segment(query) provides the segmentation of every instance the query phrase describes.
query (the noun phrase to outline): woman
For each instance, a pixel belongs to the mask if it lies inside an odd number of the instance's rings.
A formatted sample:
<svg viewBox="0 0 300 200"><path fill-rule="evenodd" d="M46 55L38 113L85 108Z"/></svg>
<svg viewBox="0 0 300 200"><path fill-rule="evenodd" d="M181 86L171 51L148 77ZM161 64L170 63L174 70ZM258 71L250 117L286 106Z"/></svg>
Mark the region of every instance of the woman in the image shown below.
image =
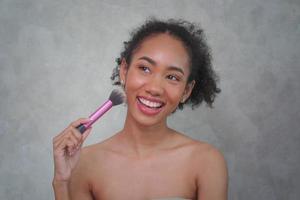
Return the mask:
<svg viewBox="0 0 300 200"><path fill-rule="evenodd" d="M161 199L184 199L223 200L227 199L227 173L226 164L221 153L209 144L194 140L168 127L166 118L177 109L183 109L183 105L191 105L193 108L205 101L210 107L219 91L216 85L216 77L211 67L210 55L201 30L194 25L184 21L159 21L154 19L147 22L133 33L131 40L125 43L125 49L117 60L118 66L113 72L112 79L116 85L121 85L125 91L127 103L127 114L123 129L105 141L84 148L80 148L92 129L88 129L82 136L75 127L89 119L80 119L72 123L61 133L53 139L53 145L55 169L53 184L56 199L76 199L80 200L97 199L117 200L122 199L138 200Z"/></svg>

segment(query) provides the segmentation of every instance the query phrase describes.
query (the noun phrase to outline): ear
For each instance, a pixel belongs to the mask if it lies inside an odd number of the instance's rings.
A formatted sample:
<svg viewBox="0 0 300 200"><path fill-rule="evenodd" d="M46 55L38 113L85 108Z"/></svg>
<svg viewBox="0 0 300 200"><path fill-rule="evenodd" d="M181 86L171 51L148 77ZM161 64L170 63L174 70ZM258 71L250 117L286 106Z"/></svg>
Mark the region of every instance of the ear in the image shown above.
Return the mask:
<svg viewBox="0 0 300 200"><path fill-rule="evenodd" d="M123 58L120 65L120 69L119 74L120 82L124 84L126 83L126 77L128 69L128 66L126 60Z"/></svg>
<svg viewBox="0 0 300 200"><path fill-rule="evenodd" d="M182 103L184 103L189 97L190 96L195 84L195 80L191 81L191 82L187 84L182 97L181 102Z"/></svg>

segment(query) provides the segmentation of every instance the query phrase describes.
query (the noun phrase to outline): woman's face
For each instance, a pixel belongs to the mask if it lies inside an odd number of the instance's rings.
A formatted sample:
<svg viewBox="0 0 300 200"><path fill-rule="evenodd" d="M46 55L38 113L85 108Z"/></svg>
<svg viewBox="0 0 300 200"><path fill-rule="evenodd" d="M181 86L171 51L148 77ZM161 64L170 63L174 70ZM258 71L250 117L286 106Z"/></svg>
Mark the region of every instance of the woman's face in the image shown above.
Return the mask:
<svg viewBox="0 0 300 200"><path fill-rule="evenodd" d="M193 81L191 84L187 84L189 73L189 56L181 41L168 34L159 34L146 38L134 53L129 67L123 59L120 70L120 78L125 82L125 91L127 96L128 114L135 120L144 125L152 125L166 122L166 117L176 109L180 101L187 99L190 94L193 87Z"/></svg>

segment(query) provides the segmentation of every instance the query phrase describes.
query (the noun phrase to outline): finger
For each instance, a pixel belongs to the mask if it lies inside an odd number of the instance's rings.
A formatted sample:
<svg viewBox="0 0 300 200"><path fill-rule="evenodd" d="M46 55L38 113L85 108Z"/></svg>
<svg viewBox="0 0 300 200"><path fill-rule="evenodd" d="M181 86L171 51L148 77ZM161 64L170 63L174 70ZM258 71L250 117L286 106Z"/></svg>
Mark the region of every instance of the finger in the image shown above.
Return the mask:
<svg viewBox="0 0 300 200"><path fill-rule="evenodd" d="M60 140L61 140L61 139L66 132L68 131L67 128L65 129L60 133L53 138L53 144Z"/></svg>
<svg viewBox="0 0 300 200"><path fill-rule="evenodd" d="M53 138L53 143L58 140L59 140L72 128L70 127L75 127L75 129L78 125L86 123L90 121L90 119L88 118L81 118L73 122L59 134Z"/></svg>
<svg viewBox="0 0 300 200"><path fill-rule="evenodd" d="M71 157L75 152L81 148L83 141L83 136L77 129L72 127L71 133L68 137L71 142L71 144L66 148L68 148L68 152Z"/></svg>
<svg viewBox="0 0 300 200"><path fill-rule="evenodd" d="M66 148L68 155L72 155L72 153L76 148L75 142L74 144L73 142L70 138L66 143Z"/></svg>
<svg viewBox="0 0 300 200"><path fill-rule="evenodd" d="M82 134L78 131L79 130L73 127L71 127L71 133L74 138L79 142L81 142L83 139L83 137Z"/></svg>
<svg viewBox="0 0 300 200"><path fill-rule="evenodd" d="M77 148L79 148L77 149L81 148L85 140L89 135L92 129L92 127L90 127L82 134L83 137L82 141Z"/></svg>
<svg viewBox="0 0 300 200"><path fill-rule="evenodd" d="M92 127L90 127L82 134L83 138L82 136L82 141L84 142L86 138L87 138L90 133L92 129Z"/></svg>
<svg viewBox="0 0 300 200"><path fill-rule="evenodd" d="M83 139L83 134L76 128L72 127L71 129L73 134L74 134L75 137L82 141Z"/></svg>
<svg viewBox="0 0 300 200"><path fill-rule="evenodd" d="M67 143L70 141L76 145L80 144L80 140L77 140L77 139L73 134L71 130L69 130L61 139L54 142L53 147L56 151L56 149L61 150L66 148L67 147ZM70 144L69 145L70 147Z"/></svg>
<svg viewBox="0 0 300 200"><path fill-rule="evenodd" d="M55 138L53 142L53 148L57 148L57 147L63 140L67 138L71 135L72 135L72 130L70 127L68 130L64 131L64 133L58 137Z"/></svg>
<svg viewBox="0 0 300 200"><path fill-rule="evenodd" d="M69 136L69 141L71 142L72 146L69 147L71 151L72 151L77 148L80 144L80 141L76 139L77 138L72 135Z"/></svg>
<svg viewBox="0 0 300 200"><path fill-rule="evenodd" d="M62 133L57 136L55 136L57 137L53 140L56 141L60 140L65 137L72 132L72 127L70 126L68 126Z"/></svg>
<svg viewBox="0 0 300 200"><path fill-rule="evenodd" d="M61 156L65 154L66 153L67 145L67 140L68 139L64 138L58 142L54 148L54 157L59 156Z"/></svg>
<svg viewBox="0 0 300 200"><path fill-rule="evenodd" d="M71 123L70 126L76 127L75 128L81 124L84 124L89 122L91 120L88 118L81 118Z"/></svg>
<svg viewBox="0 0 300 200"><path fill-rule="evenodd" d="M65 141L66 137L60 137L53 140L53 149L56 149Z"/></svg>

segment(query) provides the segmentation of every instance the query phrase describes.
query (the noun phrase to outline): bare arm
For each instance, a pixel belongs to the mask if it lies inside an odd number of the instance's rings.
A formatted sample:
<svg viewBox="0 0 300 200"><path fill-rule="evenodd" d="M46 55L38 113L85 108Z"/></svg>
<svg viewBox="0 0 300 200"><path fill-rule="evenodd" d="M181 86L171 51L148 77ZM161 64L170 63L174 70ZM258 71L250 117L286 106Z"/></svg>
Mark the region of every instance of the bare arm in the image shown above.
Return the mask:
<svg viewBox="0 0 300 200"><path fill-rule="evenodd" d="M92 190L92 186L91 182L94 178L93 173L91 173L91 165L93 165L95 160L91 160L90 156L89 156L91 152L88 151L87 148L83 148L82 150L80 159L76 167L73 171L70 181L69 188L70 196L72 200L93 200Z"/></svg>
<svg viewBox="0 0 300 200"><path fill-rule="evenodd" d="M88 119L79 119L68 126L65 130L55 137L53 139L53 144L54 166L54 177L52 183L56 200L70 200L71 196L69 188L70 184L71 176L73 172L79 161L82 144L88 135L90 133L91 129L86 130L82 135L76 128L79 124L84 123L88 121ZM89 198L80 198L83 199L91 199Z"/></svg>
<svg viewBox="0 0 300 200"><path fill-rule="evenodd" d="M69 195L68 184L68 182L57 181L53 180L52 184L54 192L55 198L55 200L69 200L71 199Z"/></svg>
<svg viewBox="0 0 300 200"><path fill-rule="evenodd" d="M205 200L227 200L228 178L228 174L227 169L226 162L222 154L217 150L213 148L210 148L209 150L202 161L203 167L201 167L201 171L198 175L197 179L198 193L198 199Z"/></svg>

